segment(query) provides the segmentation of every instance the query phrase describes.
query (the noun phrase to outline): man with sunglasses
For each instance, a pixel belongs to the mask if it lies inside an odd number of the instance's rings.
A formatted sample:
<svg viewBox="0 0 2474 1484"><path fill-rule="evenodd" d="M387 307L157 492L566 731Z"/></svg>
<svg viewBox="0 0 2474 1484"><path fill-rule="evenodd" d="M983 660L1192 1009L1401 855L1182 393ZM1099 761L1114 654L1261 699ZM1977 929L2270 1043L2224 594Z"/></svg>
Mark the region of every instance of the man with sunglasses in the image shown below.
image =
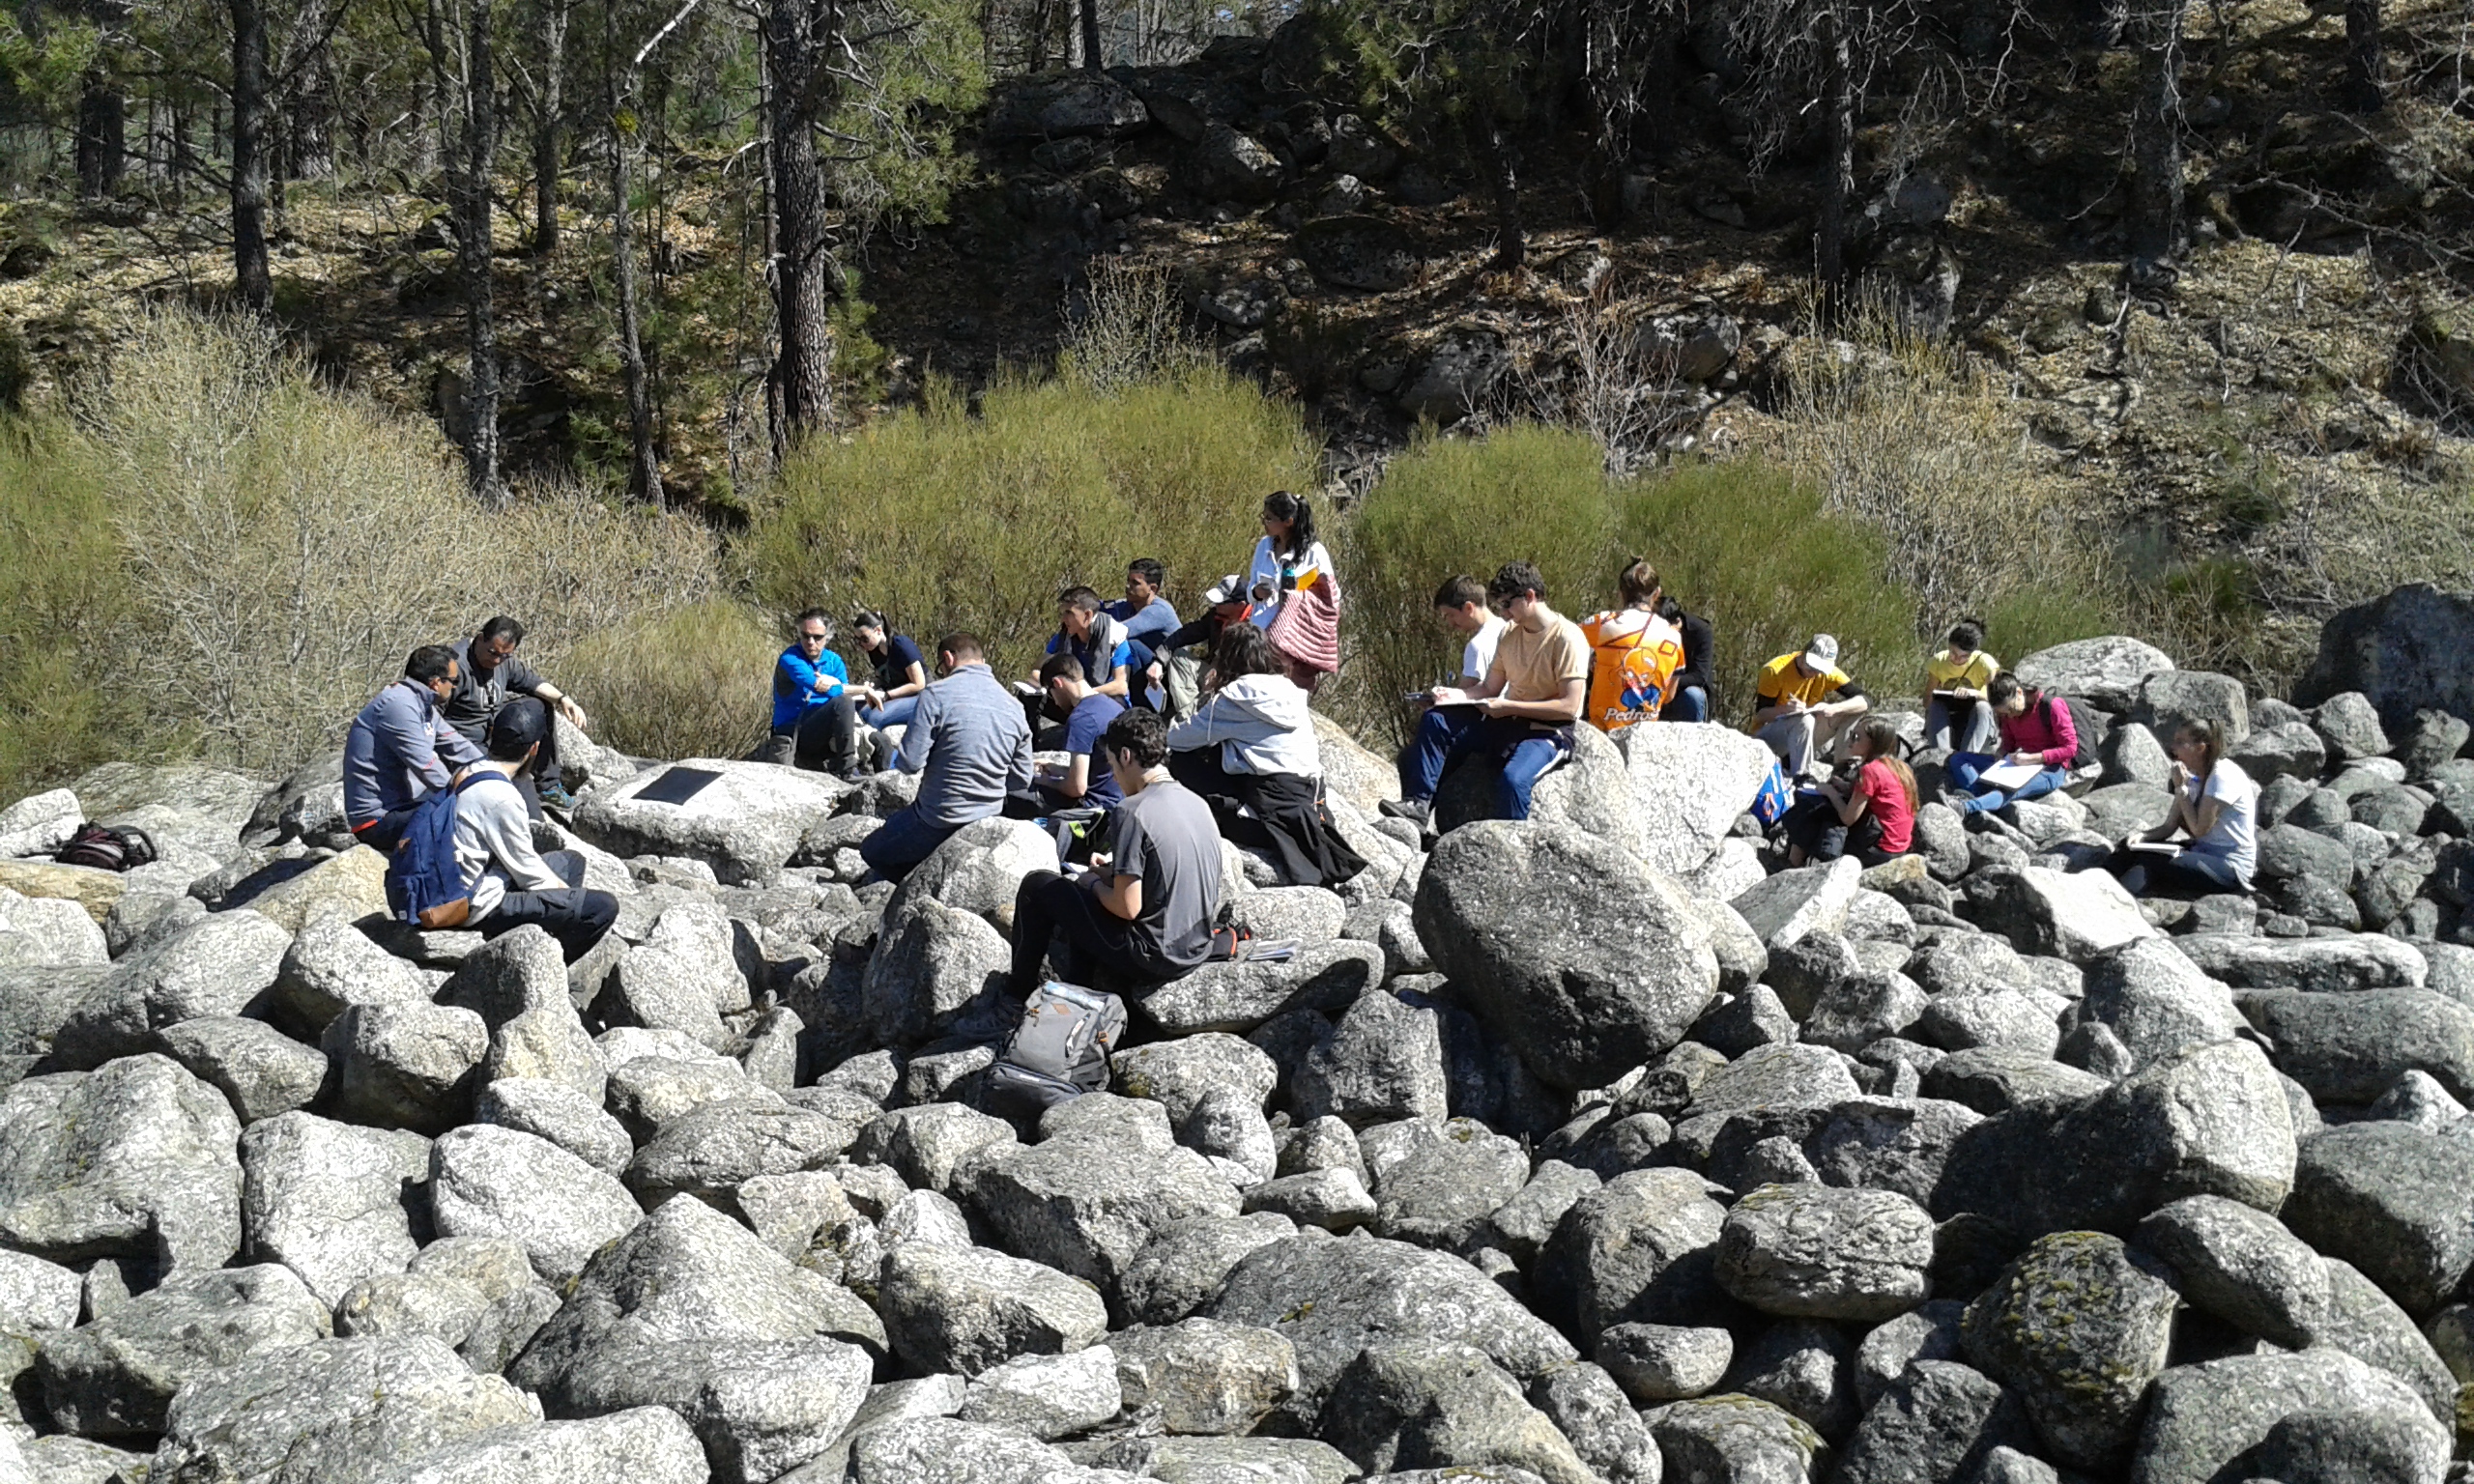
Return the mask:
<svg viewBox="0 0 2474 1484"><path fill-rule="evenodd" d="M555 709L579 730L588 730L588 718L582 707L515 655L527 633L519 619L504 614L490 617L474 637L453 648L459 666L455 685L442 707L446 722L476 747L485 747L491 725L512 700L529 696ZM563 785L556 747L555 725L544 732L532 771L521 786L531 814L538 818L543 805L561 810L573 808L574 800Z"/></svg>
<svg viewBox="0 0 2474 1484"><path fill-rule="evenodd" d="M772 678L773 708L770 736L757 756L759 760L847 774L851 747L849 707L839 705L849 689L847 665L829 646L835 628L823 609L811 607L794 620L793 641L777 658Z"/></svg>

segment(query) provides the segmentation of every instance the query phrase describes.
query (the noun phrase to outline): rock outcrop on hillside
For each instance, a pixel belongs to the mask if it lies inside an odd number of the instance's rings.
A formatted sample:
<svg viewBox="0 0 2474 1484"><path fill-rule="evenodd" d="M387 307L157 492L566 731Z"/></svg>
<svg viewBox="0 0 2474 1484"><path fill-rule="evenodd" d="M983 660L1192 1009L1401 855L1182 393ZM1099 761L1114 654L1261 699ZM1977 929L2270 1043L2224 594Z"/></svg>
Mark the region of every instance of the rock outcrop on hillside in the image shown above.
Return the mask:
<svg viewBox="0 0 2474 1484"><path fill-rule="evenodd" d="M1470 822L1432 844L1374 813L1382 765L1333 735L1334 811L1369 868L1337 892L1278 886L1266 861L1227 848L1234 917L1305 945L1293 962L1214 966L1148 998L1108 1090L1016 1126L974 1105L1006 1023L1004 920L1038 836L998 823L961 834L901 888L868 880L853 848L906 789L726 764L728 809L670 811L633 798L665 765L572 746L576 828L538 827L623 904L611 939L570 968L542 933L416 932L387 922L363 850L337 834L331 766L280 782L120 765L0 812L0 1322L21 1356L0 1424L0 1479L695 1481L962 1484L1481 1479L1505 1483L2444 1479L2474 1370L2474 767L2465 717L2396 661L2428 600L2407 596L2330 634L2324 693L2307 712L2121 639L2063 646L2018 667L2095 705L2104 762L2072 792L1967 818L1928 802L1912 859L1784 870L1747 819L1740 738L1677 725L1568 772L1538 820ZM2139 902L2093 865L2165 808L2161 729L2191 714L2225 720L2262 792L2258 894ZM119 877L43 862L64 822L127 813L158 832L165 860Z"/></svg>

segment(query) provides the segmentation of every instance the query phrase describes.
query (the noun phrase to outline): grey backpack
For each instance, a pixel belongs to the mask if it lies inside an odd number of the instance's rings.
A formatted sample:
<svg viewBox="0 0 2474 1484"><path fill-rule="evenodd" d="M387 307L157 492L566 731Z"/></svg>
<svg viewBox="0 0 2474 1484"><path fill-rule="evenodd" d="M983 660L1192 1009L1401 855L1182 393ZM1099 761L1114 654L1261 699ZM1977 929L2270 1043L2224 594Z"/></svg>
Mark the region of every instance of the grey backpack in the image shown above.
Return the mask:
<svg viewBox="0 0 2474 1484"><path fill-rule="evenodd" d="M1027 999L1021 1020L985 1078L982 1104L986 1110L999 1115L1035 1117L1049 1107L1105 1087L1110 1074L1108 1056L1127 1029L1128 1014L1123 1001L1114 994L1049 980Z"/></svg>

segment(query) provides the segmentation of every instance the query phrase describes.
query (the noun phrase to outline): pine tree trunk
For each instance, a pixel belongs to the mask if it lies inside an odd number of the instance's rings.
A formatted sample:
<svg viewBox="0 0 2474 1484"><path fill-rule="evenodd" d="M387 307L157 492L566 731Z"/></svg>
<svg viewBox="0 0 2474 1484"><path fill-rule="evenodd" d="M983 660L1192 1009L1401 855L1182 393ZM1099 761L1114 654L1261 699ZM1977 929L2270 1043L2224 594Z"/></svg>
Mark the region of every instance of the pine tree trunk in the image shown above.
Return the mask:
<svg viewBox="0 0 2474 1484"><path fill-rule="evenodd" d="M1104 60L1098 0L1079 0L1079 18L1082 46L1082 65L1087 71L1101 71L1104 67Z"/></svg>
<svg viewBox="0 0 2474 1484"><path fill-rule="evenodd" d="M92 198L107 197L117 190L124 177L126 158L126 100L116 80L100 71L88 79L79 98L75 142L75 161L81 196Z"/></svg>
<svg viewBox="0 0 2474 1484"><path fill-rule="evenodd" d="M1463 126L1470 144L1487 183L1493 203L1498 239L1497 250L1488 267L1499 271L1516 269L1525 262L1525 226L1521 213L1516 169L1510 142L1482 101L1477 101Z"/></svg>
<svg viewBox="0 0 2474 1484"><path fill-rule="evenodd" d="M335 109L331 39L332 7L342 0L306 0L294 25L292 44L285 52L280 75L285 126L281 178L311 180L331 178L333 164L332 131Z"/></svg>
<svg viewBox="0 0 2474 1484"><path fill-rule="evenodd" d="M230 186L237 291L243 305L261 314L272 307L272 289L267 234L268 170L264 148L268 109L268 59L266 15L259 0L228 0L234 40Z"/></svg>
<svg viewBox="0 0 2474 1484"><path fill-rule="evenodd" d="M2182 0L2143 0L2132 20L2143 65L2130 126L2133 163L2128 238L2129 254L2136 273L2145 265L2168 265L2178 243L2183 201L2180 140L2184 123L2179 82Z"/></svg>
<svg viewBox="0 0 2474 1484"><path fill-rule="evenodd" d="M493 268L491 173L497 147L497 122L491 31L494 16L491 0L469 0L463 140L456 184L460 200L459 256L464 281L470 349L469 421L466 454L469 487L484 503L503 504L505 495L499 469L499 371L496 351Z"/></svg>
<svg viewBox="0 0 2474 1484"><path fill-rule="evenodd" d="M610 186L612 205L614 273L618 303L620 346L630 434L630 494L659 508L667 502L655 445L649 387L642 342L632 227L631 186L629 178L630 131L622 127L622 94L615 31L611 31L604 95L609 118Z"/></svg>
<svg viewBox="0 0 2474 1484"><path fill-rule="evenodd" d="M1853 50L1840 13L1832 6L1822 15L1822 101L1825 147L1820 178L1815 248L1816 273L1826 293L1835 296L1848 277L1845 258L1847 211L1854 189L1855 113Z"/></svg>
<svg viewBox="0 0 2474 1484"><path fill-rule="evenodd" d="M540 80L536 97L533 140L534 212L533 250L546 257L557 249L559 235L557 186L561 169L564 49L569 16L566 0L541 0L540 57L535 60Z"/></svg>
<svg viewBox="0 0 2474 1484"><path fill-rule="evenodd" d="M830 227L815 142L814 122L831 109L836 82L826 68L827 53L839 43L843 14L840 0L769 0L762 28L772 83L773 210L775 229L774 281L779 345L773 378L780 394L782 420L774 441L782 451L830 423L833 414L830 373L832 343L828 313L833 297Z"/></svg>
<svg viewBox="0 0 2474 1484"><path fill-rule="evenodd" d="M1637 96L1627 82L1625 52L1630 30L1627 9L1620 0L1591 0L1587 7L1583 69L1587 95L1593 114L1589 185L1592 217L1598 230L1611 233L1621 226L1624 214L1623 186L1625 170L1629 158Z"/></svg>
<svg viewBox="0 0 2474 1484"><path fill-rule="evenodd" d="M2347 0L2345 14L2345 107L2355 113L2376 113L2384 107L2384 57L2380 34L2381 11L2379 0Z"/></svg>

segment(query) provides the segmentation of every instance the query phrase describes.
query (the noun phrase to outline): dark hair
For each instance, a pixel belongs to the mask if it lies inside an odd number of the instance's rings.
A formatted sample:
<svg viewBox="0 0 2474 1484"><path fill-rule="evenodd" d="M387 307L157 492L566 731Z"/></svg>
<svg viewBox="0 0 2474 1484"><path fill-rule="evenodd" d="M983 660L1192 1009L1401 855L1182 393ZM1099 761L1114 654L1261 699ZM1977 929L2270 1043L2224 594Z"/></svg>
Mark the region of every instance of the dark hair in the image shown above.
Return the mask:
<svg viewBox="0 0 2474 1484"><path fill-rule="evenodd" d="M1263 505L1263 512L1270 517L1290 523L1289 542L1291 551L1301 554L1313 544L1315 537L1314 521L1309 501L1283 489L1267 496Z"/></svg>
<svg viewBox="0 0 2474 1484"><path fill-rule="evenodd" d="M1856 728L1856 739L1869 754L1867 760L1882 760L1899 783L1905 793L1911 813L1918 807L1918 788L1912 767L1898 756L1904 742L1895 725L1888 717L1876 714L1863 719Z"/></svg>
<svg viewBox="0 0 2474 1484"><path fill-rule="evenodd" d="M2224 732L2222 727L2212 719L2201 717L2194 717L2184 720L2176 728L2176 735L2189 735L2201 743L2204 754L2203 775L2210 773L2222 758L2224 751Z"/></svg>
<svg viewBox="0 0 2474 1484"><path fill-rule="evenodd" d="M447 677L456 666L455 652L451 647L442 644L425 644L412 651L406 663L404 673L408 677L425 684Z"/></svg>
<svg viewBox="0 0 2474 1484"><path fill-rule="evenodd" d="M1128 563L1128 573L1141 577L1146 584L1156 588L1165 588L1165 566L1159 559L1150 557L1137 557Z"/></svg>
<svg viewBox="0 0 2474 1484"><path fill-rule="evenodd" d="M876 611L858 610L851 614L849 621L853 630L872 629L883 634L889 628L882 614Z"/></svg>
<svg viewBox="0 0 2474 1484"><path fill-rule="evenodd" d="M1222 684L1249 674L1285 673L1286 667L1261 628L1250 622L1230 625L1220 634L1213 650L1213 669Z"/></svg>
<svg viewBox="0 0 2474 1484"><path fill-rule="evenodd" d="M794 633L811 620L822 622L825 630L825 640L829 642L834 636L835 628L831 615L824 609L812 607L799 613L793 620Z"/></svg>
<svg viewBox="0 0 2474 1484"><path fill-rule="evenodd" d="M1458 611L1473 603L1482 605L1486 598L1486 587L1475 578L1464 574L1458 574L1448 579L1437 588L1433 604L1434 608Z"/></svg>
<svg viewBox="0 0 2474 1484"><path fill-rule="evenodd" d="M956 631L944 635L937 642L937 653L942 656L949 656L958 664L985 659L985 650L982 641L975 635L966 631Z"/></svg>
<svg viewBox="0 0 2474 1484"><path fill-rule="evenodd" d="M478 638L485 642L503 638L512 646L521 643L527 634L524 625L517 619L508 615L502 614L489 617L478 631Z"/></svg>
<svg viewBox="0 0 2474 1484"><path fill-rule="evenodd" d="M1534 564L1526 561L1511 561L1502 565L1487 585L1487 595L1491 605L1504 606L1526 593L1533 593L1541 600L1547 596L1543 576Z"/></svg>
<svg viewBox="0 0 2474 1484"><path fill-rule="evenodd" d="M1655 611L1655 616L1671 624L1680 625L1685 616L1684 610L1679 599L1671 593L1662 595Z"/></svg>
<svg viewBox="0 0 2474 1484"><path fill-rule="evenodd" d="M523 697L511 701L493 718L486 734L486 747L491 759L506 762L521 762L530 751L546 737L551 728L547 704L536 698Z"/></svg>
<svg viewBox="0 0 2474 1484"><path fill-rule="evenodd" d="M2004 671L1994 676L1986 687L1986 699L1997 710L2027 689L2024 684L2014 673Z"/></svg>
<svg viewBox="0 0 2474 1484"><path fill-rule="evenodd" d="M1982 648L1985 625L1978 619L1969 617L1960 619L1946 635L1947 643L1954 648L1964 649L1972 652Z"/></svg>
<svg viewBox="0 0 2474 1484"><path fill-rule="evenodd" d="M1056 679L1069 675L1082 676L1084 672L1081 663L1071 654L1061 649L1045 657L1037 672L1038 681L1044 687Z"/></svg>
<svg viewBox="0 0 2474 1484"><path fill-rule="evenodd" d="M1636 558L1619 574L1618 583L1621 599L1627 607L1654 598L1662 590L1659 576L1654 565L1646 558Z"/></svg>
<svg viewBox="0 0 2474 1484"><path fill-rule="evenodd" d="M1160 765L1167 757L1166 724L1158 713L1147 709L1131 708L1122 712L1111 722L1103 737L1103 746L1109 753L1130 752L1138 765L1146 769Z"/></svg>
<svg viewBox="0 0 2474 1484"><path fill-rule="evenodd" d="M1070 607L1086 614L1098 612L1102 604L1102 599L1096 590L1086 585L1075 585L1067 588L1060 593L1057 602L1060 608Z"/></svg>

